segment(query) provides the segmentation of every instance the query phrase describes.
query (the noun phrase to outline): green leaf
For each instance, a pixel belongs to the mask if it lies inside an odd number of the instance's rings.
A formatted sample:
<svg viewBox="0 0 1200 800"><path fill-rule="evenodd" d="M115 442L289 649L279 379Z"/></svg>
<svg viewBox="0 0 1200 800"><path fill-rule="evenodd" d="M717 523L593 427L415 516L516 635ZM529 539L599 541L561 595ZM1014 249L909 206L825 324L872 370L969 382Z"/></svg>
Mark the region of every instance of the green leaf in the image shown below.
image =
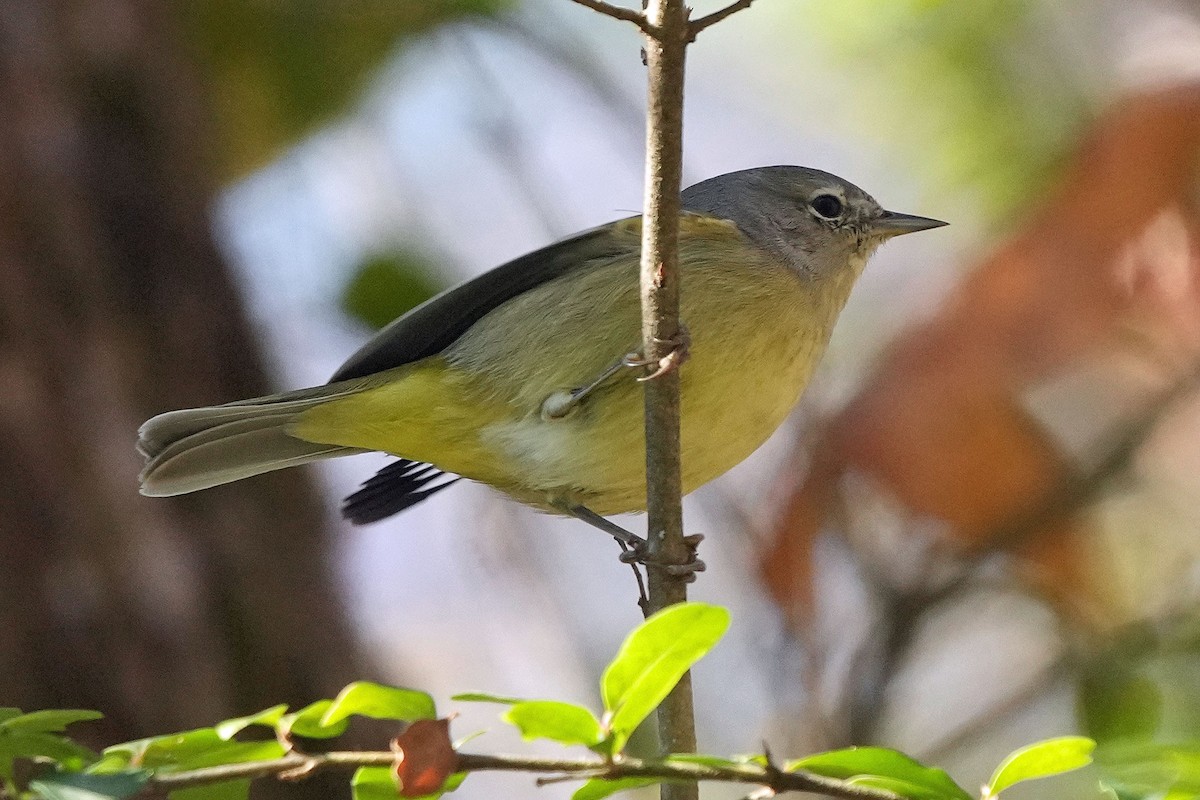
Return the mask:
<svg viewBox="0 0 1200 800"><path fill-rule="evenodd" d="M63 732L66 726L76 722L96 720L104 717L100 712L88 710L51 709L38 711L11 717L0 723L0 729L12 733L54 733Z"/></svg>
<svg viewBox="0 0 1200 800"><path fill-rule="evenodd" d="M2 733L0 737L0 776L11 779L13 775L12 767L15 758L46 758L72 768L81 768L96 757L96 754L64 737L48 733Z"/></svg>
<svg viewBox="0 0 1200 800"><path fill-rule="evenodd" d="M479 692L470 692L452 695L451 700L459 702L476 702L493 703L509 705L525 702L525 698L518 698Z"/></svg>
<svg viewBox="0 0 1200 800"><path fill-rule="evenodd" d="M651 616L627 637L615 658L605 671L601 681L601 692L605 709L611 714L609 725L613 735L612 752L619 752L635 729L659 704L694 663L704 656L721 638L729 626L729 612L723 608L701 603L685 603L672 606Z"/></svg>
<svg viewBox="0 0 1200 800"><path fill-rule="evenodd" d="M972 800L971 795L961 788L942 770L926 766L895 750L875 747L853 747L813 755L784 764L786 771L802 770L823 776L881 788L891 788L914 800L941 800L946 797L955 800ZM901 793L899 786L905 787Z"/></svg>
<svg viewBox="0 0 1200 800"><path fill-rule="evenodd" d="M1014 751L1001 762L990 779L985 796L994 797L1012 785L1024 781L1048 777L1081 768L1091 763L1096 743L1090 738L1078 736L1068 736L1041 741Z"/></svg>
<svg viewBox="0 0 1200 800"><path fill-rule="evenodd" d="M446 780L441 790L437 792L410 799L413 800L436 800L446 793L455 791L463 782L469 773L463 772L458 772L450 775Z"/></svg>
<svg viewBox="0 0 1200 800"><path fill-rule="evenodd" d="M322 720L334 702L326 698L315 702L297 712L290 714L283 715L276 724L276 729L285 735L295 735L308 738L331 738L342 735L348 727L349 723L348 718L331 725L322 725Z"/></svg>
<svg viewBox="0 0 1200 800"><path fill-rule="evenodd" d="M110 746L103 751L105 757L126 757L129 764L154 769L174 765L225 744L213 728L202 728L193 730L142 739Z"/></svg>
<svg viewBox="0 0 1200 800"><path fill-rule="evenodd" d="M134 770L108 774L93 774L56 770L30 782L30 788L37 794L49 800L122 800L135 794L142 789L150 775L148 770Z"/></svg>
<svg viewBox="0 0 1200 800"><path fill-rule="evenodd" d="M270 760L283 756L285 751L282 745L274 739L263 741L224 741L219 745L178 762L177 769L181 771L228 764Z"/></svg>
<svg viewBox="0 0 1200 800"><path fill-rule="evenodd" d="M360 767L355 773L351 782L352 800L397 800L399 789L392 767ZM439 792L421 796L411 800L435 800L443 794L455 791L467 777L466 772L458 772L450 775Z"/></svg>
<svg viewBox="0 0 1200 800"><path fill-rule="evenodd" d="M249 800L250 780L237 780L177 790L168 794L169 800Z"/></svg>
<svg viewBox="0 0 1200 800"><path fill-rule="evenodd" d="M128 753L112 753L103 755L97 760L88 765L87 770L88 774L113 774L130 771L130 764L131 760Z"/></svg>
<svg viewBox="0 0 1200 800"><path fill-rule="evenodd" d="M516 726L526 740L543 738L569 745L577 744L592 748L606 737L599 721L589 709L575 704L545 700L534 700L516 703L503 716L504 720Z"/></svg>
<svg viewBox="0 0 1200 800"><path fill-rule="evenodd" d="M631 790L661 783L660 779L635 777L614 780L588 779L572 796L572 800L601 800L619 792Z"/></svg>
<svg viewBox="0 0 1200 800"><path fill-rule="evenodd" d="M342 301L344 311L374 329L378 329L436 294L439 287L429 276L436 272L427 259L412 252L396 250L387 254L374 257L361 266L344 291Z"/></svg>
<svg viewBox="0 0 1200 800"><path fill-rule="evenodd" d="M19 708L11 707L0 707L0 723L3 723L15 717L21 716L22 712Z"/></svg>
<svg viewBox="0 0 1200 800"><path fill-rule="evenodd" d="M286 711L288 705L277 705L254 714L224 721L218 724L214 728L219 738L226 740L231 739L238 733L248 727L256 725L275 727Z"/></svg>
<svg viewBox="0 0 1200 800"><path fill-rule="evenodd" d="M398 800L398 786L391 767L377 766L359 767L354 774L351 782L352 800Z"/></svg>
<svg viewBox="0 0 1200 800"><path fill-rule="evenodd" d="M365 681L359 681L346 686L333 701L321 720L321 725L330 726L355 715L365 716L370 718L409 721L420 719L436 719L436 711L433 699L429 694L415 690L393 687Z"/></svg>
<svg viewBox="0 0 1200 800"><path fill-rule="evenodd" d="M275 740L242 742L223 739L213 727L139 740L112 746L104 751L105 759L125 757L128 764L153 769L180 770L230 763L263 760L279 757L284 753L282 746Z"/></svg>

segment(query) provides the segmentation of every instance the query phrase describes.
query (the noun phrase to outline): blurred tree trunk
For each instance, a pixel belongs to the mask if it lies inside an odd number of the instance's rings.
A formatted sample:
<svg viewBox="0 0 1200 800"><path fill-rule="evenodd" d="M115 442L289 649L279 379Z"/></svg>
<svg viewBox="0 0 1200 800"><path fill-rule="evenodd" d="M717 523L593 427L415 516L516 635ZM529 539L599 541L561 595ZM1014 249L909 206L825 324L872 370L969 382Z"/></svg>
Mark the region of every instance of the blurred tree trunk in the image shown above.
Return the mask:
<svg viewBox="0 0 1200 800"><path fill-rule="evenodd" d="M0 6L0 458L0 705L98 708L108 716L94 738L106 742L197 725L280 702L303 702L326 695L357 674L360 666L332 582L325 519L307 476L293 471L169 501L137 495L140 461L133 448L136 426L154 412L263 394L268 389L256 343L229 272L213 244L208 213L214 192L208 103L177 29L176 5L155 0L21 0Z"/></svg>

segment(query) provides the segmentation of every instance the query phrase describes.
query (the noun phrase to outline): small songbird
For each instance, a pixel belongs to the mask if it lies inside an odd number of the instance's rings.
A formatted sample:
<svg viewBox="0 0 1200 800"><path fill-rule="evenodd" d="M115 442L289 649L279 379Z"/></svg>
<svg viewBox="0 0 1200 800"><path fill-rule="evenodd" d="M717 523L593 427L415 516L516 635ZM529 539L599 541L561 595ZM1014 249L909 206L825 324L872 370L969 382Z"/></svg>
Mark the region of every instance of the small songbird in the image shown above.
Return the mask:
<svg viewBox="0 0 1200 800"><path fill-rule="evenodd" d="M645 452L640 361L635 357L641 341L639 287L640 217L632 217L581 233L502 265L433 298L391 323L345 362L327 385L215 406L164 413L149 420L139 430L138 447L148 460L140 480L143 495L179 495L307 462L370 451L399 456L346 500L343 513L356 524L383 519L450 485L454 475L485 483L543 511L575 516L612 532L603 516L645 510ZM854 283L877 246L893 236L942 226L937 220L887 211L862 190L833 174L796 166L770 166L716 176L684 190L679 239L681 320L690 335L687 363L680 367L682 487L688 493L738 464L763 443L795 405L823 352Z"/></svg>

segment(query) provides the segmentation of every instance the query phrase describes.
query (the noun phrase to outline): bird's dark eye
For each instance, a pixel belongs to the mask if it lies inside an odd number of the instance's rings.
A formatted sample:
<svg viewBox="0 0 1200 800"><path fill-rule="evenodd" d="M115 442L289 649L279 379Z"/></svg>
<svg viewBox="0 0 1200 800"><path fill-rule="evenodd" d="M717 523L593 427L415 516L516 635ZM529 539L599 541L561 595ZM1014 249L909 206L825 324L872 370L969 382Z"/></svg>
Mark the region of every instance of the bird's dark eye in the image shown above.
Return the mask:
<svg viewBox="0 0 1200 800"><path fill-rule="evenodd" d="M843 202L837 197L830 194L823 194L815 197L810 204L811 208L820 216L826 219L836 219L843 213Z"/></svg>

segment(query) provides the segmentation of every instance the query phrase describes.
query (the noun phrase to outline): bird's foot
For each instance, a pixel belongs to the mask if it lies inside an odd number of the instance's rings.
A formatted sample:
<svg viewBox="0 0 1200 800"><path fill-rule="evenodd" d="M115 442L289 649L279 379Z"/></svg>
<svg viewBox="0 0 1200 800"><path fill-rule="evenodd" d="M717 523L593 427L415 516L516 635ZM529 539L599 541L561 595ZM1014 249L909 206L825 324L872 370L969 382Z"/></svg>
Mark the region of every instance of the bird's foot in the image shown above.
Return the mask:
<svg viewBox="0 0 1200 800"><path fill-rule="evenodd" d="M703 534L684 535L683 540L688 552L689 560L683 563L667 562L650 557L648 543L639 537L639 543L622 552L619 558L623 563L636 564L661 569L671 576L682 578L688 583L695 582L698 573L706 570L706 564L697 557L698 547L704 538Z"/></svg>
<svg viewBox="0 0 1200 800"><path fill-rule="evenodd" d="M645 368L654 366L654 371L637 379L640 382L652 380L679 368L690 356L691 336L686 325L680 324L678 331L674 336L666 340L655 340L659 344L670 345L671 349L663 357L656 359L650 359L639 353L629 353L622 360L623 366Z"/></svg>

